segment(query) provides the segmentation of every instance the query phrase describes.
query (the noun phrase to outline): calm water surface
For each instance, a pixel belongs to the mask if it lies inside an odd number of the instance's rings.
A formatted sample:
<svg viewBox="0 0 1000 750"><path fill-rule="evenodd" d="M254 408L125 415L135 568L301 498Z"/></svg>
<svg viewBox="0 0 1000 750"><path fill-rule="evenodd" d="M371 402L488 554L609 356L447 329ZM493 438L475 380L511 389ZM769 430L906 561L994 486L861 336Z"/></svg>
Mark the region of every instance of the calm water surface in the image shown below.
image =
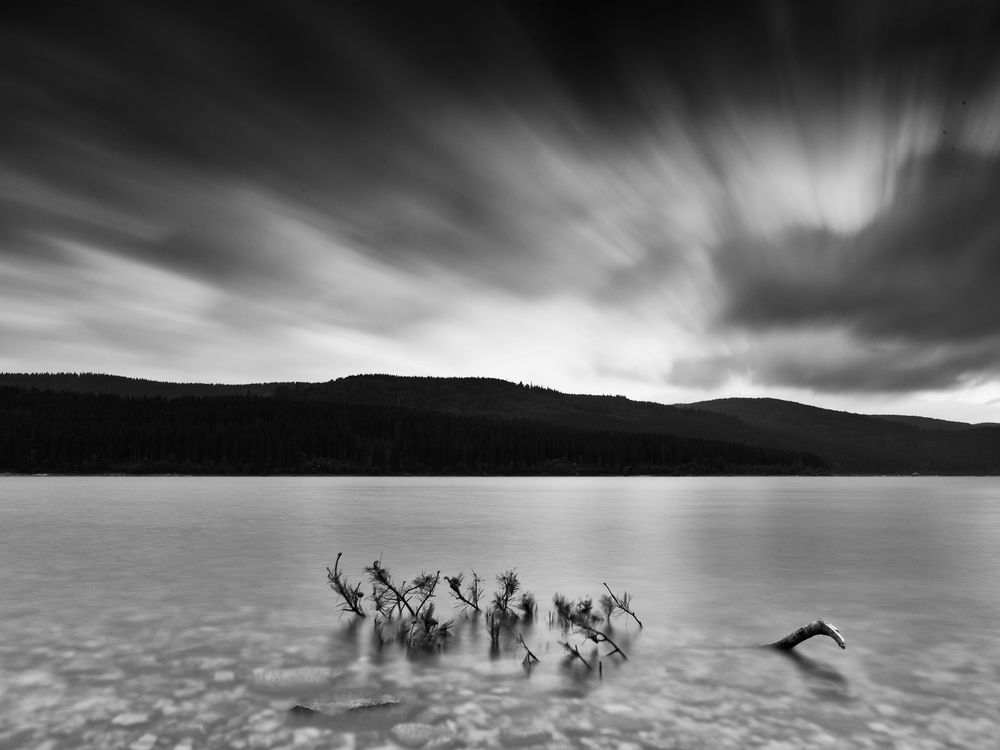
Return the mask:
<svg viewBox="0 0 1000 750"><path fill-rule="evenodd" d="M997 748L1000 738L1000 480L982 478L130 478L2 477L0 483L0 748L293 748L418 746L432 735L428 747L554 747L803 748ZM493 655L482 622L464 619L441 589L437 609L457 621L454 641L440 657L412 658L394 645L378 648L370 624L341 617L324 572L340 550L350 579L359 580L363 566L380 557L398 580L425 571L479 571L493 589L494 575L512 567L541 602L542 622L524 629L525 641L543 661L526 675L510 635ZM599 597L603 583L631 593L644 629L619 621L613 634L630 659L600 657L604 678L562 658L562 633L544 622L552 594ZM838 625L848 643L846 652L824 637L811 639L789 655L749 647L772 641L820 616ZM320 720L287 714L300 701L344 702L388 694L399 704Z"/></svg>

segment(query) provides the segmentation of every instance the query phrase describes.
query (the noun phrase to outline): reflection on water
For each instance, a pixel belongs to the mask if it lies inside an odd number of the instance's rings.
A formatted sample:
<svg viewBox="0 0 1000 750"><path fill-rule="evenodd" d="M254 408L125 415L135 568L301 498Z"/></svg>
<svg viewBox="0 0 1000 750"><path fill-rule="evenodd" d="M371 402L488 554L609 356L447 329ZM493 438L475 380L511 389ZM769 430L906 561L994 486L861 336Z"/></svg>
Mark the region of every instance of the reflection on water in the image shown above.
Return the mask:
<svg viewBox="0 0 1000 750"><path fill-rule="evenodd" d="M993 480L875 479L362 479L0 478L0 562L9 574L0 578L0 705L0 748L338 747L678 747L682 748L995 747L1000 731L1000 606L995 595L1000 484ZM339 550L350 579L380 555L398 579L440 568L447 575L474 568L488 580L513 565L542 604L541 621L522 631L540 662L527 674L511 634L494 655L482 620L456 618L455 636L445 654L414 658L393 644L380 647L369 621L340 618L324 572ZM547 626L544 613L553 593L599 597L602 581L631 594L645 630L619 620L613 635L630 659L600 657L602 677L564 659L563 634ZM847 639L846 652L824 637L812 639L790 653L757 648L820 616L833 620ZM346 707L380 695L397 701L359 712ZM300 703L327 703L327 714L289 714ZM439 590L438 610L447 613L452 605Z"/></svg>
<svg viewBox="0 0 1000 750"><path fill-rule="evenodd" d="M791 661L806 678L811 678L822 684L834 685L846 691L848 681L834 666L825 664L810 657L803 655L801 651L791 650L780 650L776 652Z"/></svg>

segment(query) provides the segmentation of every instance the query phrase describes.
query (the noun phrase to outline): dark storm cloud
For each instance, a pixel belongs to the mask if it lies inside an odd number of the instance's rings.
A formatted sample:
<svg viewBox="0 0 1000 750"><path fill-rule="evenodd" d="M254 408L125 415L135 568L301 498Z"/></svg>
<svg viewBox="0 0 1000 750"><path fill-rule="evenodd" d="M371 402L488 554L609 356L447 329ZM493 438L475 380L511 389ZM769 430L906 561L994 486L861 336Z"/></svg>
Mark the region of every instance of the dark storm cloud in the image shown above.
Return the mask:
<svg viewBox="0 0 1000 750"><path fill-rule="evenodd" d="M939 153L905 167L896 199L879 217L858 232L845 235L824 229L800 228L788 230L775 242L737 240L715 252L720 277L726 286L726 319L731 323L756 328L826 324L848 327L867 338L893 337L917 343L945 344L951 341L990 338L1000 329L1000 299L995 286L1000 274L1000 216L996 205L1000 190L1000 158Z"/></svg>
<svg viewBox="0 0 1000 750"><path fill-rule="evenodd" d="M758 371L763 382L810 389L820 392L871 392L884 393L926 390L945 390L962 386L977 385L1000 374L1000 337L993 337L975 346L961 345L936 347L888 346L884 347L857 345L834 357L807 351L795 356L790 352L760 361Z"/></svg>
<svg viewBox="0 0 1000 750"><path fill-rule="evenodd" d="M714 258L725 301L721 319L725 325L762 332L828 329L849 334L858 346L852 355L831 363L809 348L776 356L754 369L766 382L803 385L825 389L900 390L947 387L959 380L1000 369L1000 296L995 292L1000 270L1000 214L996 210L1000 188L1000 157L953 153L950 149L908 162L900 171L895 201L873 221L855 233L841 234L827 229L791 228L773 240L735 240L715 250Z"/></svg>
<svg viewBox="0 0 1000 750"><path fill-rule="evenodd" d="M733 352L713 356L676 359L668 377L671 383L683 386L705 388L723 385L736 375L758 386L806 389L819 393L866 393L899 394L913 391L942 390L979 385L1000 375L1000 336L972 344L914 346L910 343L859 341L853 340L836 331L824 334L813 331L807 336L773 336L756 340L750 345Z"/></svg>
<svg viewBox="0 0 1000 750"><path fill-rule="evenodd" d="M560 281L537 247L529 216L539 208L519 202L515 185L495 180L489 160L455 146L463 134L441 114L453 109L516 114L572 153L599 153L606 142L648 131L651 103L635 79L664 81L676 92L682 117L710 116L722 102L737 99L761 106L792 106L803 88L835 96L877 68L908 72L917 49L939 77L964 90L975 88L992 19L961 11L986 5L846 3L825 8L813 3L628 3L614 10L556 3L251 3L233 6L206 4L41 4L49 11L20 21L13 11L4 36L4 140L8 157L43 179L112 207L128 202L114 183L150 164L164 171L186 171L222 182L255 184L322 215L369 252L404 268L436 263L515 289ZM222 248L217 256L182 244L223 246L217 235L200 239L197 215L173 243L167 241L153 256L183 266L186 252L197 253L192 270L214 275L228 265L240 274L238 260ZM115 153L119 176L99 164L101 151ZM710 144L703 144L706 163L719 159ZM524 273L540 262L543 274Z"/></svg>

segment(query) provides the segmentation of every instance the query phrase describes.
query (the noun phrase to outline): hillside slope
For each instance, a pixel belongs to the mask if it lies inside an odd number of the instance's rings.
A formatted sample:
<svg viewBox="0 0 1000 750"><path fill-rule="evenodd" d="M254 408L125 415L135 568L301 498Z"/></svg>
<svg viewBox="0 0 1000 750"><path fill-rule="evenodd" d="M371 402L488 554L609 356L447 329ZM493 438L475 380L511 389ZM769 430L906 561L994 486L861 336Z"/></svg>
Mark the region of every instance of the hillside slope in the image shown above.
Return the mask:
<svg viewBox="0 0 1000 750"><path fill-rule="evenodd" d="M277 393L302 398L311 398L345 403L404 407L507 419L525 419L574 428L607 430L634 433L660 433L695 438L766 445L782 439L725 414L679 406L631 400L623 396L569 394L537 386L519 384L492 378L443 378L378 375L357 375L322 383L290 386L278 389Z"/></svg>
<svg viewBox="0 0 1000 750"><path fill-rule="evenodd" d="M780 436L780 441L774 445L787 448L795 444L800 449L821 456L837 471L853 473L1000 473L1000 425L975 425L913 417L863 415L826 409L771 398L728 398L689 404L691 408L732 417L750 427Z"/></svg>

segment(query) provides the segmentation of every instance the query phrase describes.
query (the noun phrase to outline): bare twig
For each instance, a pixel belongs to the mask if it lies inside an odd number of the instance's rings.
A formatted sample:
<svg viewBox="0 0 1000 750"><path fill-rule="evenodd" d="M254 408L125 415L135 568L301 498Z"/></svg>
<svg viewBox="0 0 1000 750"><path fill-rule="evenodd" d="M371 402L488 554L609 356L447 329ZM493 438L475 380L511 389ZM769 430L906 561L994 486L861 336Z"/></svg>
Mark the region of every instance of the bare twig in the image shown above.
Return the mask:
<svg viewBox="0 0 1000 750"><path fill-rule="evenodd" d="M586 637L591 640L593 640L596 644L607 643L612 647L612 651L606 654L606 656L612 656L617 653L625 660L628 660L627 656L615 642L605 634L592 628L589 628Z"/></svg>
<svg viewBox="0 0 1000 750"><path fill-rule="evenodd" d="M540 659L530 650L525 641L522 634L518 632L517 637L519 644L524 648L526 655L522 663L526 667L530 667L535 663L540 663Z"/></svg>
<svg viewBox="0 0 1000 750"><path fill-rule="evenodd" d="M611 600L617 609L633 618L640 628L644 627L641 622L630 607L631 603L631 595L624 591L620 600L605 582L603 585L608 590ZM609 612L609 619L612 615Z"/></svg>
<svg viewBox="0 0 1000 750"><path fill-rule="evenodd" d="M578 659L585 665L588 670L592 670L590 663L582 656L577 645L571 645L566 642L559 642L568 653L569 657Z"/></svg>

